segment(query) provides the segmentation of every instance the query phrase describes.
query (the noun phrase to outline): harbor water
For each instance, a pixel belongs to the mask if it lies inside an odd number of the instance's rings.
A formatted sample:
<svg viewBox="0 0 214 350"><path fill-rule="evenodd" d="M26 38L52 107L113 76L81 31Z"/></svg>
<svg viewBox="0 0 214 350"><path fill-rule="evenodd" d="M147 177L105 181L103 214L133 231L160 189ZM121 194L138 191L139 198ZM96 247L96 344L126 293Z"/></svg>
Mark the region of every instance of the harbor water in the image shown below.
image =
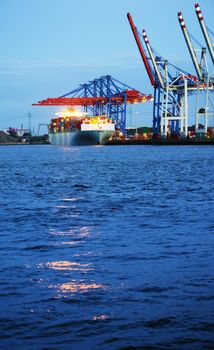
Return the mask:
<svg viewBox="0 0 214 350"><path fill-rule="evenodd" d="M213 259L214 225L213 217L214 207L214 146L110 146L78 147L30 146L5 146L0 148L0 248L1 254L0 277L0 349L70 349L74 350L143 349L153 350L160 349L214 349L214 263Z"/></svg>

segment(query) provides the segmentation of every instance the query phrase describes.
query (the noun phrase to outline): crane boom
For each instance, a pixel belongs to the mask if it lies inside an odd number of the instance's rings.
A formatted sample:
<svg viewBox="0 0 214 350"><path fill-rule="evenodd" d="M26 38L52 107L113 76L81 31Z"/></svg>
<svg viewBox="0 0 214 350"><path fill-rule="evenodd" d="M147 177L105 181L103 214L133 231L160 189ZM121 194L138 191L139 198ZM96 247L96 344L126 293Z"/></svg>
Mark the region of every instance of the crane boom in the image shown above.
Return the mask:
<svg viewBox="0 0 214 350"><path fill-rule="evenodd" d="M164 88L164 84L163 79L157 64L155 58L153 51L151 47L145 30L143 28L142 34L143 32L143 37L146 45L152 62L156 73L162 88Z"/></svg>
<svg viewBox="0 0 214 350"><path fill-rule="evenodd" d="M201 29L209 51L213 64L214 64L214 49L210 38L206 27L202 13L200 7L198 3L196 3L195 6L195 8L199 23L201 27Z"/></svg>
<svg viewBox="0 0 214 350"><path fill-rule="evenodd" d="M136 42L140 53L146 69L148 75L151 83L153 87L155 85L155 81L150 67L145 53L142 45L138 34L134 23L132 17L130 13L127 14L127 15L129 22L130 25Z"/></svg>
<svg viewBox="0 0 214 350"><path fill-rule="evenodd" d="M203 79L201 68L198 62L197 57L192 44L189 34L187 30L183 16L181 12L178 12L178 17L181 28L182 29L185 40L190 54L197 74L199 80L202 81Z"/></svg>

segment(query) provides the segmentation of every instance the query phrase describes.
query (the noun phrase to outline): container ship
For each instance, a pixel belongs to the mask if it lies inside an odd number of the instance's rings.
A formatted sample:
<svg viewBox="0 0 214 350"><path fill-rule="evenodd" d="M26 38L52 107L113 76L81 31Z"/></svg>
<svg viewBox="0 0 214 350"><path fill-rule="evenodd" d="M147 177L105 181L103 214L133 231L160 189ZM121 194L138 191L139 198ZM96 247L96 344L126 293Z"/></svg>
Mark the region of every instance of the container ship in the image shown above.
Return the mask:
<svg viewBox="0 0 214 350"><path fill-rule="evenodd" d="M52 145L65 146L79 146L100 145L104 145L112 137L115 132L115 123L112 119L105 116L96 116L90 117L83 113L74 111L66 111L68 112L56 113L55 112L56 118L52 119L49 125L49 141Z"/></svg>

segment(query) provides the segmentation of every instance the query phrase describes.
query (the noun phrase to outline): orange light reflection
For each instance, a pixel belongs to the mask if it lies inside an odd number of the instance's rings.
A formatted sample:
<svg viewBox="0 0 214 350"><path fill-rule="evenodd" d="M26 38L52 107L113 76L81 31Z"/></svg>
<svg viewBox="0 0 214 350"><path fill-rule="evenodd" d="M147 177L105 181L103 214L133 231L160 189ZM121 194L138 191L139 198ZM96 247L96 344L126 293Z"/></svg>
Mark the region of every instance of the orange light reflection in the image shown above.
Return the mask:
<svg viewBox="0 0 214 350"><path fill-rule="evenodd" d="M49 286L49 288L56 288L62 293L85 293L93 290L97 290L104 289L104 287L103 285L94 283L88 284L86 282L78 281L72 281L70 282L61 284L61 285L54 286L54 285Z"/></svg>
<svg viewBox="0 0 214 350"><path fill-rule="evenodd" d="M79 271L86 272L94 269L89 267L92 265L90 264L82 264L77 262L61 261L57 261L55 262L49 262L45 264L45 267L55 270L59 270L64 271L62 270L71 271Z"/></svg>

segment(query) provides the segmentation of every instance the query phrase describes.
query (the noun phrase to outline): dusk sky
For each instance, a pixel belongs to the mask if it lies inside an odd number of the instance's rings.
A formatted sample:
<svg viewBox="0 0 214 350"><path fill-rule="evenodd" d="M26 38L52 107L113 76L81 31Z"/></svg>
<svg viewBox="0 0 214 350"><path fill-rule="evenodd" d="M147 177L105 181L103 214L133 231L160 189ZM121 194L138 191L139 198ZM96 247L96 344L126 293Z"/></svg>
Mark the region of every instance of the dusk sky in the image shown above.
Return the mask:
<svg viewBox="0 0 214 350"><path fill-rule="evenodd" d="M1 76L0 97L1 110L0 117L0 128L5 128L11 126L18 127L22 124L28 128L28 112L32 113L32 123L36 131L38 123L48 123L50 119L58 109L54 107L32 107L31 104L47 97L56 97L74 89L80 84L108 74L125 83L147 94L153 93L130 28L126 14L130 12L139 30L145 28L153 47L165 58L176 65L195 74L183 36L177 18L177 12L182 11L190 32L204 45L203 39L194 9L195 0L110 0L106 1L94 0L18 0L1 0L1 11L0 16L1 38L0 75ZM214 7L214 0L199 0L205 19L206 23L212 30ZM148 103L139 107L139 125L152 125L152 103Z"/></svg>

